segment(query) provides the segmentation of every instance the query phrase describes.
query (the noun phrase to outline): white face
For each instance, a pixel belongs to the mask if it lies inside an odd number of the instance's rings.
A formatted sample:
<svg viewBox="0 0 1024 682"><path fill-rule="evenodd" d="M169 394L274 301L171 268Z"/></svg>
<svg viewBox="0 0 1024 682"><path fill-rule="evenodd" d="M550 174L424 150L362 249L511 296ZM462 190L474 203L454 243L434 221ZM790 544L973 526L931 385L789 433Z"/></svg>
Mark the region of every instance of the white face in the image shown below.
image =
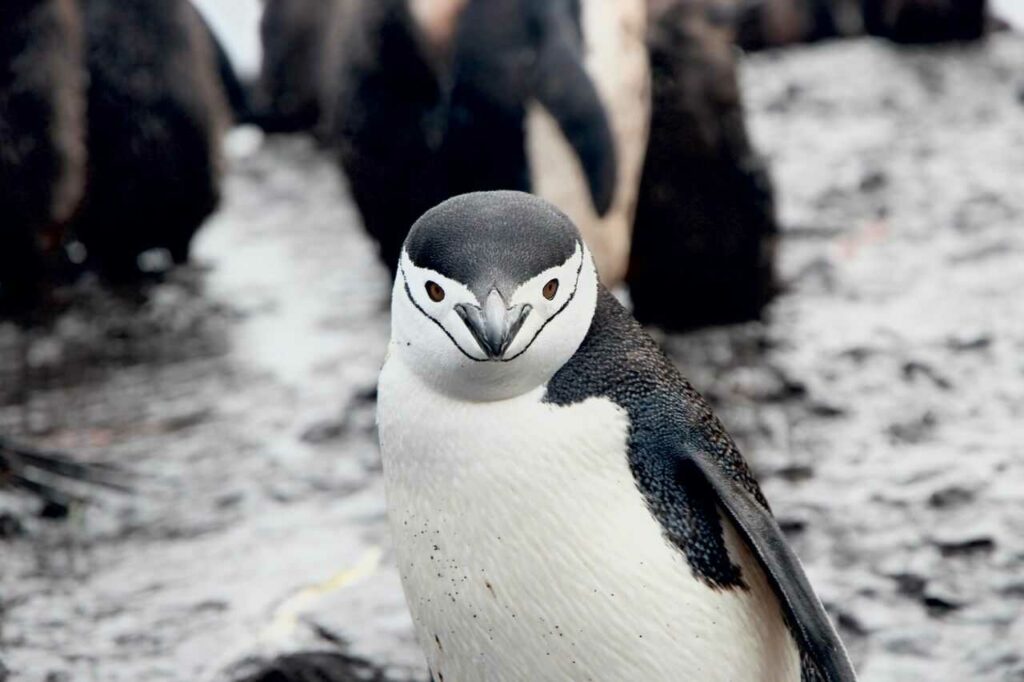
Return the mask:
<svg viewBox="0 0 1024 682"><path fill-rule="evenodd" d="M596 308L598 280L590 252L580 244L566 262L539 273L516 287L505 302L494 289L482 302L464 284L429 269L416 266L404 251L392 294L392 333L390 351L437 391L459 398L477 401L500 400L520 395L543 385L571 358L587 334Z"/></svg>

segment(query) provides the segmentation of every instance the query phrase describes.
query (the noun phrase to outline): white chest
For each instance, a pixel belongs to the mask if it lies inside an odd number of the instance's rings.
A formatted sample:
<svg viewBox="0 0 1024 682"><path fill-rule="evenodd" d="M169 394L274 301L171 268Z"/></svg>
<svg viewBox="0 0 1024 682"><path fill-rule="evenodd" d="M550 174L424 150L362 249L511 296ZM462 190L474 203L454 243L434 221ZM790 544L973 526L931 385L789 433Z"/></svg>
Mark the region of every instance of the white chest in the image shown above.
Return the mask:
<svg viewBox="0 0 1024 682"><path fill-rule="evenodd" d="M647 682L800 680L797 653L762 574L728 527L730 548L751 590L715 592L694 578L682 554L666 541L636 489L625 455L628 416L610 401L594 399L566 408L541 403L542 391L496 403L460 403L430 391L394 357L382 371L379 394L379 418L389 512L403 584L419 638L437 682L640 680Z"/></svg>

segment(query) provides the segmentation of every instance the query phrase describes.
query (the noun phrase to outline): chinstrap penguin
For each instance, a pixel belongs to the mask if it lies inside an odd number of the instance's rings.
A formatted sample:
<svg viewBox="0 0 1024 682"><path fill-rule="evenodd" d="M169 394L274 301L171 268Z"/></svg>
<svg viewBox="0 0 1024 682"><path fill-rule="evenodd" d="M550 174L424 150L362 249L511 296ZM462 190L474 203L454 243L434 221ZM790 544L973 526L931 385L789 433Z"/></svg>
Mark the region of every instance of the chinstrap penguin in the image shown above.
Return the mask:
<svg viewBox="0 0 1024 682"><path fill-rule="evenodd" d="M390 523L406 598L435 682L608 681L850 681L856 678L842 645L738 450L704 401L598 279L592 257L569 218L541 199L516 192L485 192L455 197L429 211L414 225L403 248L392 296L392 336L379 384L378 418Z"/></svg>

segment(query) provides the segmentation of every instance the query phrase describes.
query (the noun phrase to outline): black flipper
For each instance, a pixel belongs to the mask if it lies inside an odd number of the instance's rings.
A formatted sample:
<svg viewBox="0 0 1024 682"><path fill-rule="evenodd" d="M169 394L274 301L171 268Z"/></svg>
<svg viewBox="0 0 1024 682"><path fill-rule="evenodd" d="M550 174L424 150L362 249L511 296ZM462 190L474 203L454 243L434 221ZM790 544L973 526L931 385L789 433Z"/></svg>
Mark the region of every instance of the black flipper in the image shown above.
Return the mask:
<svg viewBox="0 0 1024 682"><path fill-rule="evenodd" d="M613 203L617 174L616 151L608 119L593 82L582 65L583 53L578 4L568 0L494 0L469 3L461 16L454 47L452 80L445 149L451 175L450 194L499 189L531 191L525 136L526 105L535 99L551 113L580 160L596 211L603 216Z"/></svg>
<svg viewBox="0 0 1024 682"><path fill-rule="evenodd" d="M604 215L614 202L617 179L617 157L614 140L605 110L595 87L582 62L582 50L579 45L579 29L572 25L570 14L551 12L551 22L547 25L545 38L539 52L535 70L534 96L554 117L567 139L578 155L585 173L594 207L599 215Z"/></svg>
<svg viewBox="0 0 1024 682"><path fill-rule="evenodd" d="M801 652L802 682L854 682L856 678L840 641L793 552L789 548L748 465L707 403L616 299L604 287L600 287L597 308L590 330L578 350L548 383L545 401L557 405L573 405L595 396L610 400L626 411L629 417L628 456L633 477L653 516L661 525L666 539L680 550L695 577L716 591L745 589L741 568L733 564L726 545L722 508L760 562L778 598L791 633Z"/></svg>
<svg viewBox="0 0 1024 682"><path fill-rule="evenodd" d="M828 616L807 579L799 560L788 544L781 529L770 511L739 481L725 472L714 458L699 451L686 455L686 461L695 473L699 473L714 491L723 509L759 560L787 616L790 628L804 655L809 657L826 682L856 682L856 676L843 645L832 626Z"/></svg>

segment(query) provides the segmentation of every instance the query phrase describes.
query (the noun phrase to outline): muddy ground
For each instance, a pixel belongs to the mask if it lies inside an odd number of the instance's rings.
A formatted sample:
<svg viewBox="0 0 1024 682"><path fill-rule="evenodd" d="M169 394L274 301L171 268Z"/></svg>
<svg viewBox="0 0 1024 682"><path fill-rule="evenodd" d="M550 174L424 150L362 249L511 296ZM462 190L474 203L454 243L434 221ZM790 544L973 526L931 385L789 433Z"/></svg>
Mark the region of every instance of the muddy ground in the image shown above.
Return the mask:
<svg viewBox="0 0 1024 682"><path fill-rule="evenodd" d="M781 269L788 288L762 323L662 339L684 370L713 401L747 453L819 592L838 622L864 681L1024 680L1024 37L1004 34L982 46L906 51L866 40L802 48L748 58L743 71L753 135L772 163L784 226ZM54 327L23 342L11 327L0 328L0 429L6 434L126 466L139 474L136 495L107 495L60 523L35 518L33 502L2 495L0 511L22 523L0 541L0 659L14 682L210 681L239 675L248 660L299 649L344 650L378 664L393 680L423 679L385 533L372 391L387 339L387 284L331 160L302 139L273 140L260 146L238 135L224 207L199 236L196 265L136 296L82 283Z"/></svg>

